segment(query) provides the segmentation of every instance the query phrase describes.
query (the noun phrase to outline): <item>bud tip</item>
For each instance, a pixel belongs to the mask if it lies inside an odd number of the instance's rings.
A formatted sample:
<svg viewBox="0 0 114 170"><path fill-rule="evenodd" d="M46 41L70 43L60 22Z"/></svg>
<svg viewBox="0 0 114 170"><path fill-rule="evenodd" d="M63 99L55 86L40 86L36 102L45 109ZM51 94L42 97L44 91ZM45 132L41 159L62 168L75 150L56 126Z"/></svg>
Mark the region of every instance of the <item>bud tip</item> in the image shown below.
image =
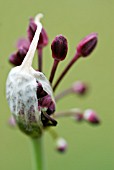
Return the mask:
<svg viewBox="0 0 114 170"><path fill-rule="evenodd" d="M96 33L92 33L90 34L80 41L80 42L77 47L77 50L78 54L79 54L84 57L89 56L87 55L91 55L89 54L93 51L97 44L98 38L98 34Z"/></svg>
<svg viewBox="0 0 114 170"><path fill-rule="evenodd" d="M56 142L56 150L60 152L61 153L65 152L67 148L67 143L65 139L63 138L58 138Z"/></svg>
<svg viewBox="0 0 114 170"><path fill-rule="evenodd" d="M86 93L87 89L87 88L86 84L80 81L76 81L72 86L72 91L77 94L82 95Z"/></svg>
<svg viewBox="0 0 114 170"><path fill-rule="evenodd" d="M84 111L84 115L83 116L85 120L92 124L99 124L100 122L100 121L95 111L91 109L88 109Z"/></svg>

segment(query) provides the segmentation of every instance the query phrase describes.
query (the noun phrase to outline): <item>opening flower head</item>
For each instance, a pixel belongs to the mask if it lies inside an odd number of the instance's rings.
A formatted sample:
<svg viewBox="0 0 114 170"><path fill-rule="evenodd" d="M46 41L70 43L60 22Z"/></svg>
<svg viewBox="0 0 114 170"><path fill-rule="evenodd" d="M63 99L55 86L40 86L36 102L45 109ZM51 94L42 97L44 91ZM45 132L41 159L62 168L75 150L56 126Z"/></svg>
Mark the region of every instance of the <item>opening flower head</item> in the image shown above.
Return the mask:
<svg viewBox="0 0 114 170"><path fill-rule="evenodd" d="M44 74L38 71L35 71L32 67L32 62L37 45L42 28L42 24L40 22L40 18L43 16L40 14L36 16L35 20L37 27L34 37L31 43L27 53L21 65L13 68L9 73L6 85L6 90L7 98L10 108L10 109L14 116L21 130L30 135L33 137L37 137L41 135L42 134L43 124L47 125L50 120L55 126L56 122L55 120L54 122L52 118L49 119L49 115L47 116L48 112L51 116L55 110L55 104L53 96L52 89L47 79L44 75ZM44 93L43 97L40 93ZM39 89L39 88L42 89L38 93Z"/></svg>
<svg viewBox="0 0 114 170"><path fill-rule="evenodd" d="M45 129L49 131L55 141L58 151L65 151L67 146L66 141L62 138L60 138L56 132L49 126L56 126L58 122L54 119L67 116L74 117L77 122L84 120L88 120L85 112L77 108L66 111L57 112L56 107L57 102L65 96L69 94L85 94L87 86L80 81L75 82L68 89L64 90L56 95L54 95L55 91L62 80L70 69L79 58L87 56L93 51L97 43L98 38L96 33L92 33L82 40L78 45L75 53L73 57L60 75L57 80L53 84L54 77L59 63L65 59L67 54L68 48L67 38L60 34L60 35L56 36L51 45L52 57L54 60L50 75L49 80L48 80L43 73L42 63L43 55L42 56L43 47L48 44L48 38L47 34L40 21L42 14L38 14L34 19L31 19L29 25L27 33L28 37L18 42L18 51L12 55L10 57L9 61L17 67L12 68L8 76L6 84L6 95L10 109L20 129L25 133L33 138L39 138L42 134ZM37 71L32 68L32 63L34 55L37 49L38 59L39 62ZM95 121L95 114L91 116ZM88 121L90 121L89 117Z"/></svg>

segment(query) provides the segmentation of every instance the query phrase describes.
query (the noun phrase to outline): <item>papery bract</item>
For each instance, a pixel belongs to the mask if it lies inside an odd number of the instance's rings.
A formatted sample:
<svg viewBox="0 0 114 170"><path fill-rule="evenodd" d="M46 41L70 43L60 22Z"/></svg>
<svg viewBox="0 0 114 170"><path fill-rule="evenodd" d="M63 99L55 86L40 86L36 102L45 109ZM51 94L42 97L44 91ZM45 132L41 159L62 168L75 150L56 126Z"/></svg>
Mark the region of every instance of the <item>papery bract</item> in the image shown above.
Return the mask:
<svg viewBox="0 0 114 170"><path fill-rule="evenodd" d="M8 102L10 109L14 116L21 130L32 137L37 137L41 136L43 128L43 124L41 118L41 109L38 104L39 102L37 97L38 87L38 83L40 83L41 84L43 89L47 94L51 96L53 103L54 101L52 91L52 89L47 79L44 75L43 73L34 70L31 66L34 55L37 45L42 28L42 26L40 22L41 14L39 14L35 19L37 26L37 28L33 39L30 46L29 50L24 59L21 65L16 67L11 70L8 76L6 86L6 93Z"/></svg>

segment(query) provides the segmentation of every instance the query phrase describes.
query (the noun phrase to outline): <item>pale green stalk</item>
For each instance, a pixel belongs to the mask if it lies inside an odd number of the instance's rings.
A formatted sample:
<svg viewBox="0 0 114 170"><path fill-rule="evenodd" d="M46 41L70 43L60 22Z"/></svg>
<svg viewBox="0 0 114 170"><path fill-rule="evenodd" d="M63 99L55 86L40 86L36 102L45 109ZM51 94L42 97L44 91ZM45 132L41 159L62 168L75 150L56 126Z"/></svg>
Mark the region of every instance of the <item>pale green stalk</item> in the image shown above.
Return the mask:
<svg viewBox="0 0 114 170"><path fill-rule="evenodd" d="M32 155L31 153L32 159L32 170L46 170L45 166L44 157L43 146L41 145L43 145L42 141L42 137L38 138L37 140L37 138L33 138L31 139L32 147Z"/></svg>

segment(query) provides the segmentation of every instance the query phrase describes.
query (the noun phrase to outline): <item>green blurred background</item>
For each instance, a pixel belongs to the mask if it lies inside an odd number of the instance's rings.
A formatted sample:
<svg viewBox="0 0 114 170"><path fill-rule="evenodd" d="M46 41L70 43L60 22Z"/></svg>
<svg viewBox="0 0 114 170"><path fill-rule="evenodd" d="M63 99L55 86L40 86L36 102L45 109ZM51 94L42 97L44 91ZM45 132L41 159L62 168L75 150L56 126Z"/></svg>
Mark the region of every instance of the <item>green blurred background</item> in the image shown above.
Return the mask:
<svg viewBox="0 0 114 170"><path fill-rule="evenodd" d="M60 119L57 129L59 134L67 139L68 143L68 151L64 154L59 154L53 149L55 148L54 143L49 134L45 133L44 139L45 155L47 162L48 170L54 170L62 169L69 170L114 170L114 121L114 69L114 0L56 0L58 1L50 0L30 0L0 0L0 116L0 170L31 170L31 160L28 137L24 135L17 129L16 130L9 127L7 123L10 115L9 107L8 107L5 96L5 84L8 73L12 66L8 62L8 57L15 49L16 40L20 37L26 36L26 32L29 17L34 16L41 11L46 16L42 20L43 24L47 31L50 41L49 46L44 49L44 71L48 78L52 63L50 45L54 37L58 34L63 34L68 38L69 46L68 58L60 64L56 76L57 77L64 67L75 53L76 44L80 41L81 38L92 32L98 32L99 36L99 42L97 47L88 59L82 59L76 64L73 67L69 72L60 85L57 91L58 92L63 89L69 87L72 82L76 80L81 80L89 84L90 87L89 94L83 98L78 98L75 96L70 96L59 102L57 108L58 110L65 110L76 107L79 107L83 109L92 108L97 111L102 122L100 126L95 127L85 123L77 124L71 119ZM36 66L36 58L34 61L34 66Z"/></svg>

